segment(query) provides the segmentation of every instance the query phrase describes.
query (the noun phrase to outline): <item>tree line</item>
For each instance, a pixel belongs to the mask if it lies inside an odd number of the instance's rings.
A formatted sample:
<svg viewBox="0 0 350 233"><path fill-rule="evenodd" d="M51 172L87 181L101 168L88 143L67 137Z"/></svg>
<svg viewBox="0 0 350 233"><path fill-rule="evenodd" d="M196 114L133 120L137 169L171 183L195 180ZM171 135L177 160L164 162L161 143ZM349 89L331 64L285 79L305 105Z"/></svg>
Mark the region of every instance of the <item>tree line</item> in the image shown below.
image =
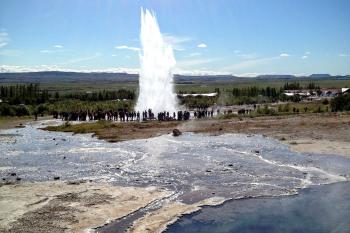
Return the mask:
<svg viewBox="0 0 350 233"><path fill-rule="evenodd" d="M106 108L110 109L112 105L117 106L127 106L128 109L132 103L125 103L128 102L132 102L135 98L135 92L130 90L122 89L112 91L104 90L96 92L87 92L65 93L61 94L58 92L51 92L40 88L39 84L29 84L25 85L16 85L6 86L4 85L0 86L0 116L20 116L41 114L45 112L51 113L52 109L63 108L69 111L70 109L76 111L78 105L82 109L87 109L92 106L97 109L101 109ZM119 103L110 103L114 100L119 100ZM108 102L108 104L104 103Z"/></svg>
<svg viewBox="0 0 350 233"><path fill-rule="evenodd" d="M0 86L0 98L2 101L12 105L24 104L28 105L35 104L39 104L47 102L49 100L50 96L49 92L46 90L40 90L39 85L37 84L28 84L30 85L26 85L4 86Z"/></svg>

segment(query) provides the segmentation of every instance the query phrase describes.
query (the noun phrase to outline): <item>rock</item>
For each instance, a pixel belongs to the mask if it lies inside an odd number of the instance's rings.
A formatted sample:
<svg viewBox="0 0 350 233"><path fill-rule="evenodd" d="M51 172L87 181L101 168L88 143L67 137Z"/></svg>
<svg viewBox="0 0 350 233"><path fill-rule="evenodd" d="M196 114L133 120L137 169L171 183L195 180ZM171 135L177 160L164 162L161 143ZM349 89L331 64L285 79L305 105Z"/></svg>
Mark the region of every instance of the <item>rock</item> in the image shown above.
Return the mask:
<svg viewBox="0 0 350 233"><path fill-rule="evenodd" d="M173 136L176 137L181 135L182 133L180 130L176 129L174 129L173 132Z"/></svg>
<svg viewBox="0 0 350 233"><path fill-rule="evenodd" d="M55 176L54 179L55 180L59 180L61 178L59 176Z"/></svg>
<svg viewBox="0 0 350 233"><path fill-rule="evenodd" d="M284 137L280 138L280 141L285 141L286 139L287 138Z"/></svg>
<svg viewBox="0 0 350 233"><path fill-rule="evenodd" d="M224 128L219 128L219 131L222 131L223 129Z"/></svg>
<svg viewBox="0 0 350 233"><path fill-rule="evenodd" d="M77 180L73 181L71 181L65 182L69 185L78 185L84 183L86 183L86 180Z"/></svg>
<svg viewBox="0 0 350 233"><path fill-rule="evenodd" d="M8 185L13 185L17 183L14 181L7 181L3 184Z"/></svg>

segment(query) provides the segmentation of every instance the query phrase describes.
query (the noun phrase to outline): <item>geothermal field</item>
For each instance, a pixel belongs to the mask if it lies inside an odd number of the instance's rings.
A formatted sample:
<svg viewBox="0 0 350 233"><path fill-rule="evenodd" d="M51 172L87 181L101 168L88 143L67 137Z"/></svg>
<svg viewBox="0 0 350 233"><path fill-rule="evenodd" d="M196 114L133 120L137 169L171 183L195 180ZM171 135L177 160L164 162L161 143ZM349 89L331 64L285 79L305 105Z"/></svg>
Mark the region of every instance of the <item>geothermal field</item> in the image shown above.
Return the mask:
<svg viewBox="0 0 350 233"><path fill-rule="evenodd" d="M140 21L139 37L130 40L141 47L125 45L114 46L113 54L106 48L87 56L90 48L99 49L100 44L92 39L104 33L111 33L112 29L101 32L101 25L108 26L111 21L107 19L112 13L106 10L100 17L106 20L96 26L98 17L88 17L89 27L75 27L78 33L61 33L78 44L82 44L84 55L76 59L69 56L75 53L72 45L55 44L49 49L40 49L41 56L53 55L48 61L56 66L40 65L48 70L37 72L1 72L13 67L8 65L1 66L0 85L0 232L17 233L75 232L94 233L163 233L270 233L274 232L293 233L350 233L350 87L350 77L346 75L329 76L325 74L301 75L259 75L249 80L250 73L242 77L234 76L232 72L261 65L265 73L268 62L288 62L299 57L296 68L315 67L316 61L307 65L300 63L312 58L314 52L307 51L297 55L284 52L279 55L261 55L254 52L246 54L229 46L221 47L215 52L210 51L210 46L223 43L227 34L208 39L208 45L198 38L203 28L190 20L184 22L181 15L168 22L166 16L181 13L176 6L160 14L166 25L175 25L172 30L179 31L192 24L191 30L197 37L173 36L160 27L155 12L138 6ZM133 59L140 63L136 73L111 69L107 72L66 70L58 72L56 64L77 66L80 70L93 65L100 67L109 62L105 54L114 59L125 58L120 64L124 64ZM238 64L224 65L230 74L206 71L212 62L224 62L225 58L217 55L231 49L235 59L244 59ZM19 51L1 49L19 38L10 36L0 23L0 55L22 59ZM134 19L124 20L130 12L124 9L125 3L118 5L118 41L128 34L120 31L133 25ZM209 2L205 17L208 29L214 35L220 28L215 18L210 16L214 8ZM95 25L98 29L96 33L87 33L88 47L83 40L74 38ZM80 19L68 20L75 12L70 12L63 17L67 23L64 27L57 26L57 30L75 25ZM176 74L181 68L193 65L194 69L189 76ZM55 16L57 12L52 10L34 21L43 22ZM277 42L264 41L260 52L272 46L279 47ZM238 35L242 47L257 35L242 38ZM277 63L272 66L279 72L285 71L285 64ZM89 11L92 15L103 8L98 5ZM337 59L350 57L347 53L340 53ZM220 15L231 11L220 6ZM211 58L200 58L211 52ZM195 41L192 47L183 45ZM135 54L124 56L125 51ZM114 3L104 9L112 9ZM58 62L62 56L66 61ZM202 7L192 8L200 11ZM10 59L9 64L16 63Z"/></svg>
<svg viewBox="0 0 350 233"><path fill-rule="evenodd" d="M243 199L255 197L276 197L297 194L299 189L307 188L316 185L347 181L350 175L350 160L344 157L304 154L293 152L285 145L276 140L258 135L232 134L225 134L218 136L186 133L179 137L174 137L170 134L147 139L126 141L118 143L111 143L96 139L90 135L73 135L69 133L48 132L39 129L46 126L61 123L56 121L49 120L30 124L23 128L3 131L1 137L1 177L6 177L10 181L16 179L8 174L15 171L21 179L30 182L45 182L59 178L56 182L85 182L96 184L106 184L119 187L137 187L144 191L151 187L165 193L154 201L124 219L112 221L106 231L103 226L100 232L121 232L126 223L131 224L134 215L138 216L141 220L134 226L136 229L150 222L157 214L166 213L162 217L163 227L179 214L189 213L195 210L204 203L208 205L215 205L231 199ZM68 186L59 191L68 194L72 192ZM18 198L28 193L17 192ZM8 217L2 216L4 222Z"/></svg>

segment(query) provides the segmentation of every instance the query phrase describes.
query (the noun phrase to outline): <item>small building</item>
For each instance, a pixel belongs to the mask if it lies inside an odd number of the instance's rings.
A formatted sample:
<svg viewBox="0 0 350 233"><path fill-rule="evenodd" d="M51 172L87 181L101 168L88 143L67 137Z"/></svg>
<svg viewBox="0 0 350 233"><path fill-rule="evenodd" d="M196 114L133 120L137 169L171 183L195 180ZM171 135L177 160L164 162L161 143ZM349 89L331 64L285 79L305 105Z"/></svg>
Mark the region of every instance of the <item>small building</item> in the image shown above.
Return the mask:
<svg viewBox="0 0 350 233"><path fill-rule="evenodd" d="M350 88L342 88L341 90L342 94L346 93L350 93Z"/></svg>
<svg viewBox="0 0 350 233"><path fill-rule="evenodd" d="M181 97L179 98L184 97L216 97L218 93L193 93L189 94L178 94L178 97Z"/></svg>
<svg viewBox="0 0 350 233"><path fill-rule="evenodd" d="M302 97L306 97L311 96L311 94L312 92L308 90L285 90L284 93L286 96L293 96L298 95Z"/></svg>
<svg viewBox="0 0 350 233"><path fill-rule="evenodd" d="M342 88L337 88L339 89L322 89L320 90L321 92L320 96L323 97L335 97L341 94L342 92Z"/></svg>

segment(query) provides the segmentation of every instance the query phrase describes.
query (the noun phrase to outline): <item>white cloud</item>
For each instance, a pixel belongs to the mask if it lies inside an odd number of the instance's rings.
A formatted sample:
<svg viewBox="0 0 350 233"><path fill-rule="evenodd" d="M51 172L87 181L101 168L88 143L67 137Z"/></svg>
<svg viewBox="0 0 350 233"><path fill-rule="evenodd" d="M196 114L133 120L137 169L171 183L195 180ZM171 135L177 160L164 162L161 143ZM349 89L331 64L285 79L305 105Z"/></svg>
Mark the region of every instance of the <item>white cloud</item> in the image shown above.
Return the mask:
<svg viewBox="0 0 350 233"><path fill-rule="evenodd" d="M1 48L7 45L10 40L9 35L7 32L1 31L0 34L0 48Z"/></svg>
<svg viewBox="0 0 350 233"><path fill-rule="evenodd" d="M215 71L203 69L197 70L198 69L192 70L194 69L189 70L178 68L177 67L174 71L175 74L184 75L196 76L213 75L231 75L231 73L227 72L219 71Z"/></svg>
<svg viewBox="0 0 350 233"><path fill-rule="evenodd" d="M170 45L175 50L179 51L183 51L186 49L183 46L183 44L192 40L192 38L184 36L177 36L164 33L166 34L163 34L164 41Z"/></svg>
<svg viewBox="0 0 350 233"><path fill-rule="evenodd" d="M350 57L350 54L349 54L341 53L343 54L338 54L339 57Z"/></svg>
<svg viewBox="0 0 350 233"><path fill-rule="evenodd" d="M287 53L282 53L281 52L280 57L288 57L291 56Z"/></svg>
<svg viewBox="0 0 350 233"><path fill-rule="evenodd" d="M74 68L70 68L59 66L54 65L54 66L45 65L33 66L30 67L26 66L16 66L4 65L0 65L0 73L5 73L26 72L32 72L51 71L72 72L81 72L86 73L97 72L102 73L100 72L115 73L122 73L137 74L139 73L139 69L135 68L130 68L118 67L114 68L94 69L87 69L83 66L82 65L80 69Z"/></svg>
<svg viewBox="0 0 350 233"><path fill-rule="evenodd" d="M114 47L117 49L122 49L134 51L140 51L140 48L127 46L128 45L122 45Z"/></svg>
<svg viewBox="0 0 350 233"><path fill-rule="evenodd" d="M310 55L311 53L312 52L307 52L309 51L305 52L305 55Z"/></svg>
<svg viewBox="0 0 350 233"><path fill-rule="evenodd" d="M79 68L70 68L58 66L41 65L28 67L29 66L16 66L4 65L0 65L0 73L6 73L27 72L31 72L52 71L71 72L96 73L100 73L104 72L109 73L122 73L135 74L139 74L139 69L137 68L113 67L115 68L90 69L86 68L86 66L79 66ZM186 70L176 68L174 74L187 75L230 75L230 73L226 72L215 71L205 70Z"/></svg>
<svg viewBox="0 0 350 233"><path fill-rule="evenodd" d="M54 48L56 48L60 49L64 47L63 45L53 45Z"/></svg>
<svg viewBox="0 0 350 233"><path fill-rule="evenodd" d="M236 74L234 75L240 77L244 77L251 78L256 77L263 74L259 73L242 73L240 74Z"/></svg>
<svg viewBox="0 0 350 233"><path fill-rule="evenodd" d="M199 48L207 48L207 45L203 43L199 44L196 46Z"/></svg>
<svg viewBox="0 0 350 233"><path fill-rule="evenodd" d="M114 57L118 56L115 54L110 55L113 57Z"/></svg>
<svg viewBox="0 0 350 233"><path fill-rule="evenodd" d="M301 59L307 59L309 57L305 55L301 57L303 58Z"/></svg>

